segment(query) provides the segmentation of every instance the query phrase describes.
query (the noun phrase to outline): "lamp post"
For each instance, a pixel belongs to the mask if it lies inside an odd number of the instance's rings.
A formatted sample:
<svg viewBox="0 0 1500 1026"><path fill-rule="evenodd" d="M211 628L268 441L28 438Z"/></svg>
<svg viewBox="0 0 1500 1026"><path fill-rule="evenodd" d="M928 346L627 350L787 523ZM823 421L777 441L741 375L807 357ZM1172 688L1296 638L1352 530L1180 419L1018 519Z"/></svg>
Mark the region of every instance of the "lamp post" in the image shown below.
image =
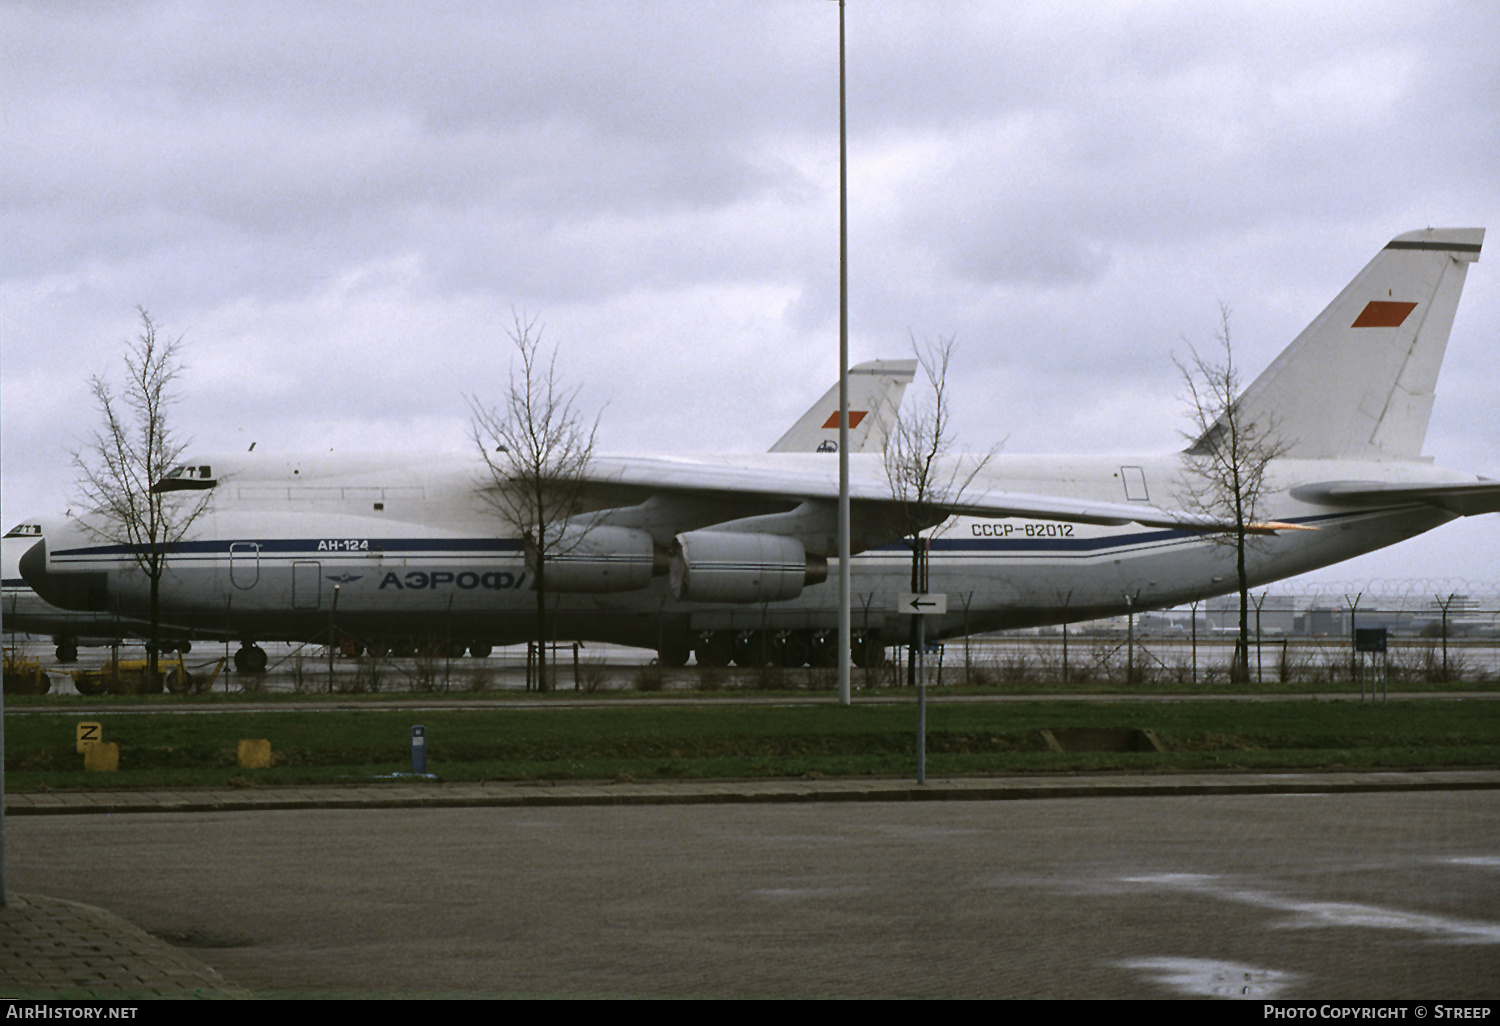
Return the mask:
<svg viewBox="0 0 1500 1026"><path fill-rule="evenodd" d="M851 555L850 474L848 447L849 410L848 387L848 291L845 45L845 0L837 0L839 8L839 116L840 196L839 404L838 595L838 699L840 706L851 704L850 674L851 654L851 585L850 562Z"/></svg>

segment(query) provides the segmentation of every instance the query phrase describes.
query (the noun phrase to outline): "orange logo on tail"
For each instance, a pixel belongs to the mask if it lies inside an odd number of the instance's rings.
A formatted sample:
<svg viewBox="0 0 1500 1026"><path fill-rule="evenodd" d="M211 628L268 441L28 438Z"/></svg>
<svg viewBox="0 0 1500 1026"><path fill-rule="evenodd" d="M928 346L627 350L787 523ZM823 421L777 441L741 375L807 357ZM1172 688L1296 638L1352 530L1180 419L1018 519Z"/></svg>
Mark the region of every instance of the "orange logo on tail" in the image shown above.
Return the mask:
<svg viewBox="0 0 1500 1026"><path fill-rule="evenodd" d="M1418 304L1413 302L1371 301L1352 324L1352 328L1390 328L1399 327Z"/></svg>
<svg viewBox="0 0 1500 1026"><path fill-rule="evenodd" d="M858 426L862 419L867 415L867 411L861 411L849 410L849 427L852 429ZM837 429L839 425L839 411L834 411L826 422L821 426L825 429Z"/></svg>

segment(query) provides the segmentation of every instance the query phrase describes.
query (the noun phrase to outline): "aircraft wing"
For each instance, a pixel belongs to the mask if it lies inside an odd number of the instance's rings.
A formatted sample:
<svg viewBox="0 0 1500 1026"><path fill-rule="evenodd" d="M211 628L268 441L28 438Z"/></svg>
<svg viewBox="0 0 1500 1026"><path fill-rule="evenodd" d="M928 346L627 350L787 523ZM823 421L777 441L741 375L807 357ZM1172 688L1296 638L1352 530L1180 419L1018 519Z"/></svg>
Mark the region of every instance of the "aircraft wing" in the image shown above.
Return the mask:
<svg viewBox="0 0 1500 1026"><path fill-rule="evenodd" d="M743 517L837 502L839 491L837 464L827 459L781 459L775 464L686 457L632 457L597 459L588 473L603 494L614 493L619 501L632 494L638 502L650 498L657 506L679 504L699 506L698 524L714 518L701 513L704 504L728 511L722 521L734 521ZM1140 503L1123 503L982 488L976 484L952 499L937 499L924 505L934 523L955 515L1000 519L1018 517L1112 526L1134 523L1146 526L1201 531L1226 530L1228 526L1209 516L1188 511L1165 509ZM893 496L882 461L863 459L859 472L851 471L850 496L853 519L889 524L903 521L892 516L903 504ZM1256 525L1252 530L1263 533L1286 525ZM611 514L609 521L626 524L629 519Z"/></svg>
<svg viewBox="0 0 1500 1026"><path fill-rule="evenodd" d="M1421 484L1351 481L1324 482L1299 486L1293 490L1292 495L1300 500L1340 506L1367 507L1418 504L1430 505L1464 517L1500 511L1500 481L1481 480L1472 482Z"/></svg>

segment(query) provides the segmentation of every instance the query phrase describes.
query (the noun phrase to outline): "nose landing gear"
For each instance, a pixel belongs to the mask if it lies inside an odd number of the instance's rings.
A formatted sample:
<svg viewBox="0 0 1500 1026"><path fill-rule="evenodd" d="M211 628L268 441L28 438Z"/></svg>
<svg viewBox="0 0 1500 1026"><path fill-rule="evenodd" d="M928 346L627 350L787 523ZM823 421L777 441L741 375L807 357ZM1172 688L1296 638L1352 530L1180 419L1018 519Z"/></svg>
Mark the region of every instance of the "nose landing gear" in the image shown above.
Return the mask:
<svg viewBox="0 0 1500 1026"><path fill-rule="evenodd" d="M267 652L252 642L245 642L235 654L233 658L235 669L239 673L260 674L265 672L268 664Z"/></svg>

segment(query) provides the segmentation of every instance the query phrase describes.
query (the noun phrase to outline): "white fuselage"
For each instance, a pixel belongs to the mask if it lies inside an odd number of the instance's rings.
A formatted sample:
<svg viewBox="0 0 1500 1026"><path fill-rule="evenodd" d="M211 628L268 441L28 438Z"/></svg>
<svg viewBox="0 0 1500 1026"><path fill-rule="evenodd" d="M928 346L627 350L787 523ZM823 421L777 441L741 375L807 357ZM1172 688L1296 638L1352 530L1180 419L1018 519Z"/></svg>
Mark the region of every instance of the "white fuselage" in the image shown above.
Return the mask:
<svg viewBox="0 0 1500 1026"><path fill-rule="evenodd" d="M171 557L161 590L162 620L216 634L265 639L310 640L331 626L357 636L421 635L506 643L531 636L537 600L519 541L510 537L478 494L479 466L465 457L326 458L224 466L208 509ZM928 618L928 632L938 636L1085 619L1183 603L1236 590L1235 551L1228 536L1136 525L1102 526L1053 520L953 517L931 538L927 590L949 595L947 616ZM1340 508L1303 502L1289 494L1298 483L1353 479L1397 483L1474 482L1474 476L1445 472L1425 462L1281 460L1272 467L1262 518L1308 527L1250 539L1246 560L1251 587L1289 577L1410 538L1454 518L1431 505ZM836 584L811 584L794 600L745 604L686 602L675 598L665 576L628 593L549 595L556 638L660 646L665 636L729 630L830 630L836 623ZM968 489L973 495L995 490L1179 509L1188 502L1187 465L1178 453L1143 457L995 456ZM107 611L141 616L148 582L120 547L100 544L75 527L49 528L49 574L104 574ZM858 553L850 564L855 628L894 634L905 620L895 610L897 595L911 590L911 550L899 540ZM741 466L826 468L829 456L783 454L733 458ZM856 475L868 480L885 472L878 457L855 457Z"/></svg>

